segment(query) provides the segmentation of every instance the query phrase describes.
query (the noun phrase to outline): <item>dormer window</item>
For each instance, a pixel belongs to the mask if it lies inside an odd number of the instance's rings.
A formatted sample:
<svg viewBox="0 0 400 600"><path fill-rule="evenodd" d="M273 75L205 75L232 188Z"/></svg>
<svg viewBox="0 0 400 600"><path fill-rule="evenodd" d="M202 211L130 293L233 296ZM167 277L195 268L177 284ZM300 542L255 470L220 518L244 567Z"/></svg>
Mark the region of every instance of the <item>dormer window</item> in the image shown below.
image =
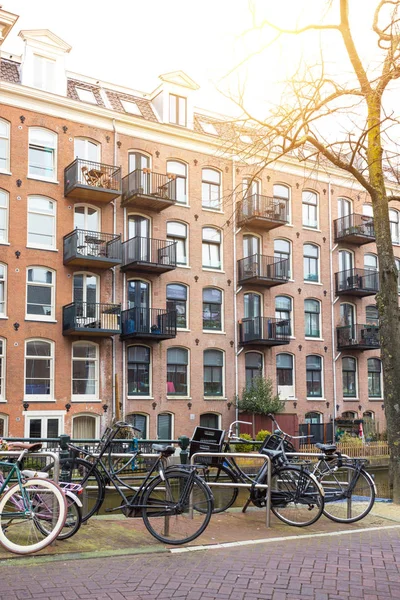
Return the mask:
<svg viewBox="0 0 400 600"><path fill-rule="evenodd" d="M55 91L55 83L56 61L39 55L34 55L33 66L33 74L34 72L33 83L34 87L48 91Z"/></svg>
<svg viewBox="0 0 400 600"><path fill-rule="evenodd" d="M134 102L128 101L120 98L120 101L124 109L127 113L135 115L142 116L142 115L136 103Z"/></svg>
<svg viewBox="0 0 400 600"><path fill-rule="evenodd" d="M218 132L212 123L201 121L199 121L199 123L204 132L210 134L214 135L218 135Z"/></svg>
<svg viewBox="0 0 400 600"><path fill-rule="evenodd" d="M186 127L187 123L187 111L186 98L172 94L169 94L169 122L175 124Z"/></svg>
<svg viewBox="0 0 400 600"><path fill-rule="evenodd" d="M81 101L90 103L95 104L97 104L97 101L95 97L93 92L89 90L77 87L75 87L78 96Z"/></svg>

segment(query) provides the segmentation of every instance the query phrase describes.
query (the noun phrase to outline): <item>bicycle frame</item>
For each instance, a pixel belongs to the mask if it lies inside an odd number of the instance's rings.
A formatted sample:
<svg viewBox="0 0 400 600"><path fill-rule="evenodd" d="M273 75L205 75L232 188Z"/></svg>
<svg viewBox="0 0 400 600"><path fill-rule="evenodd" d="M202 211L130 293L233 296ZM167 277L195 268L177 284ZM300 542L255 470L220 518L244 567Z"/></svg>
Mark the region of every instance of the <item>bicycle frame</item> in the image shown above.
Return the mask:
<svg viewBox="0 0 400 600"><path fill-rule="evenodd" d="M19 462L24 454L24 452L22 452L16 463L9 463L5 461L0 461L0 468L5 467L10 468L10 471L6 478L0 471L0 496L9 489L9 485L8 485L12 478L16 475L19 488L21 493L22 505L16 506L16 508L20 509L20 513L12 513L13 516L17 517L25 515L30 509L30 503L28 495L25 490L23 486L23 476L19 467ZM3 514L7 516L7 512Z"/></svg>

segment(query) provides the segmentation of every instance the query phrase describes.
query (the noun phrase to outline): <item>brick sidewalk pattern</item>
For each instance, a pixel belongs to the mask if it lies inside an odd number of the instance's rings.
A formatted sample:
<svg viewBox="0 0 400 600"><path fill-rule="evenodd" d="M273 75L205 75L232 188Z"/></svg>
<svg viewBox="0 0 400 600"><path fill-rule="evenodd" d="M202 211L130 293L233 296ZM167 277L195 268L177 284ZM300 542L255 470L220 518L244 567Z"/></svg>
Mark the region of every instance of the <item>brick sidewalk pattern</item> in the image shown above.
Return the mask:
<svg viewBox="0 0 400 600"><path fill-rule="evenodd" d="M176 554L167 553L115 558L22 565L18 565L18 560L8 564L0 564L0 600L168 600L172 599L195 600L400 600L400 530L394 529L347 535L308 539L296 539L270 544Z"/></svg>

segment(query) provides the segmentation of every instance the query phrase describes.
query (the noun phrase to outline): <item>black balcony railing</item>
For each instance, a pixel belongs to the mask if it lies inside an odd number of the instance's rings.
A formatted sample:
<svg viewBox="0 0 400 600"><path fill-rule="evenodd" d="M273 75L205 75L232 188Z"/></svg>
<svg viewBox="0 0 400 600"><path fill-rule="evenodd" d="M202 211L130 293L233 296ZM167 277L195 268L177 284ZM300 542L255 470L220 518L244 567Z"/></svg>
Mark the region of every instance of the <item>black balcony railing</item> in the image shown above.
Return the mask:
<svg viewBox="0 0 400 600"><path fill-rule="evenodd" d="M94 268L99 263L109 264L110 267L121 263L121 236L102 232L75 229L75 230L63 237L64 245L64 264L72 263L86 265L93 264Z"/></svg>
<svg viewBox="0 0 400 600"><path fill-rule="evenodd" d="M254 283L259 279L261 283L264 279L267 286L269 282L284 283L289 280L290 274L290 263L289 259L285 259L281 260L276 258L259 254L257 254L238 260L238 278L240 283L246 283L244 282Z"/></svg>
<svg viewBox="0 0 400 600"><path fill-rule="evenodd" d="M120 324L121 306L116 304L81 302L74 302L63 307L63 335L78 335L82 334L95 335L112 335L120 333Z"/></svg>
<svg viewBox="0 0 400 600"><path fill-rule="evenodd" d="M336 273L335 272L336 293L337 295L344 294L364 296L376 294L379 290L379 272L374 270L362 269L350 269Z"/></svg>
<svg viewBox="0 0 400 600"><path fill-rule="evenodd" d="M289 216L288 210L289 206L287 200L270 197L258 194L254 194L246 197L240 202L238 209L238 224L241 225L247 221L257 219L265 222L265 228L271 228L275 226L283 225L288 222ZM269 221L272 227L268 225Z"/></svg>
<svg viewBox="0 0 400 600"><path fill-rule="evenodd" d="M149 207L165 204L166 206L176 202L176 180L174 176L153 172L148 169L136 169L122 179L122 190L121 205L127 205L131 199L137 202L138 198L142 198L141 205L146 204L146 199ZM155 210L160 210L162 206L158 206Z"/></svg>
<svg viewBox="0 0 400 600"><path fill-rule="evenodd" d="M375 240L374 221L373 217L360 214L353 213L340 218L334 221L334 232L335 242L338 242L342 240L348 242L352 242L360 245L366 243L371 242Z"/></svg>
<svg viewBox="0 0 400 600"><path fill-rule="evenodd" d="M375 349L380 348L379 327L366 324L353 325L337 327L337 345L338 349L356 349L360 350Z"/></svg>
<svg viewBox="0 0 400 600"><path fill-rule="evenodd" d="M169 311L162 309L155 309L134 307L121 312L121 338L123 339L139 337L157 339L167 339L176 337L176 311Z"/></svg>
<svg viewBox="0 0 400 600"><path fill-rule="evenodd" d="M290 321L269 317L251 317L243 318L239 324L239 340L241 345L255 343L272 346L289 343L290 337Z"/></svg>
<svg viewBox="0 0 400 600"><path fill-rule="evenodd" d="M78 158L64 169L64 196L86 197L96 199L104 199L109 201L121 194L121 171L120 167L100 163Z"/></svg>
<svg viewBox="0 0 400 600"><path fill-rule="evenodd" d="M122 243L122 270L127 270L130 268L147 271L164 272L176 268L176 249L177 243L175 242L144 237L136 236Z"/></svg>

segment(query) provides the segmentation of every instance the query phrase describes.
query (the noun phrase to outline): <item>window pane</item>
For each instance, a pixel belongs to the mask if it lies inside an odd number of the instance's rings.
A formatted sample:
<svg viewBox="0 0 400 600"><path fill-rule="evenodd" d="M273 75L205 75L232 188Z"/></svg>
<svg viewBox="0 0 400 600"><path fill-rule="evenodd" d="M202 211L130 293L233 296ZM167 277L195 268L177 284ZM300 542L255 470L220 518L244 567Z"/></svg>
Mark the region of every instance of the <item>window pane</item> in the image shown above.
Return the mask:
<svg viewBox="0 0 400 600"><path fill-rule="evenodd" d="M213 350L207 350L205 351L204 352L204 363L205 365L214 366L223 366L223 354L221 351Z"/></svg>
<svg viewBox="0 0 400 600"><path fill-rule="evenodd" d="M26 352L27 356L51 356L51 346L48 342L36 341L31 341L26 343Z"/></svg>
<svg viewBox="0 0 400 600"><path fill-rule="evenodd" d="M87 345L75 344L73 347L73 357L76 358L96 358L97 354L97 347L93 345Z"/></svg>
<svg viewBox="0 0 400 600"><path fill-rule="evenodd" d="M212 288L205 288L203 291L203 302L210 302L222 304L222 293L220 290Z"/></svg>
<svg viewBox="0 0 400 600"><path fill-rule="evenodd" d="M278 354L276 358L276 363L278 368L285 368L292 369L293 363L293 358L291 355L285 354Z"/></svg>
<svg viewBox="0 0 400 600"><path fill-rule="evenodd" d="M176 222L168 222L167 225L167 235L174 236L179 236L185 238L186 236L186 225Z"/></svg>
<svg viewBox="0 0 400 600"><path fill-rule="evenodd" d="M186 349L180 348L170 348L167 352L167 363L170 364L176 364L187 365L188 363L188 352Z"/></svg>
<svg viewBox="0 0 400 600"><path fill-rule="evenodd" d="M128 349L128 361L150 363L150 349L142 346L130 346Z"/></svg>
<svg viewBox="0 0 400 600"><path fill-rule="evenodd" d="M177 299L186 300L187 298L187 290L186 286L177 284L168 284L167 287L167 299Z"/></svg>
<svg viewBox="0 0 400 600"><path fill-rule="evenodd" d="M172 418L170 414L159 414L157 420L157 435L158 439L162 439L167 440L171 439L172 433Z"/></svg>
<svg viewBox="0 0 400 600"><path fill-rule="evenodd" d="M285 186L279 184L275 184L273 187L273 193L274 197L276 197L284 199L289 199L289 190L290 189Z"/></svg>

